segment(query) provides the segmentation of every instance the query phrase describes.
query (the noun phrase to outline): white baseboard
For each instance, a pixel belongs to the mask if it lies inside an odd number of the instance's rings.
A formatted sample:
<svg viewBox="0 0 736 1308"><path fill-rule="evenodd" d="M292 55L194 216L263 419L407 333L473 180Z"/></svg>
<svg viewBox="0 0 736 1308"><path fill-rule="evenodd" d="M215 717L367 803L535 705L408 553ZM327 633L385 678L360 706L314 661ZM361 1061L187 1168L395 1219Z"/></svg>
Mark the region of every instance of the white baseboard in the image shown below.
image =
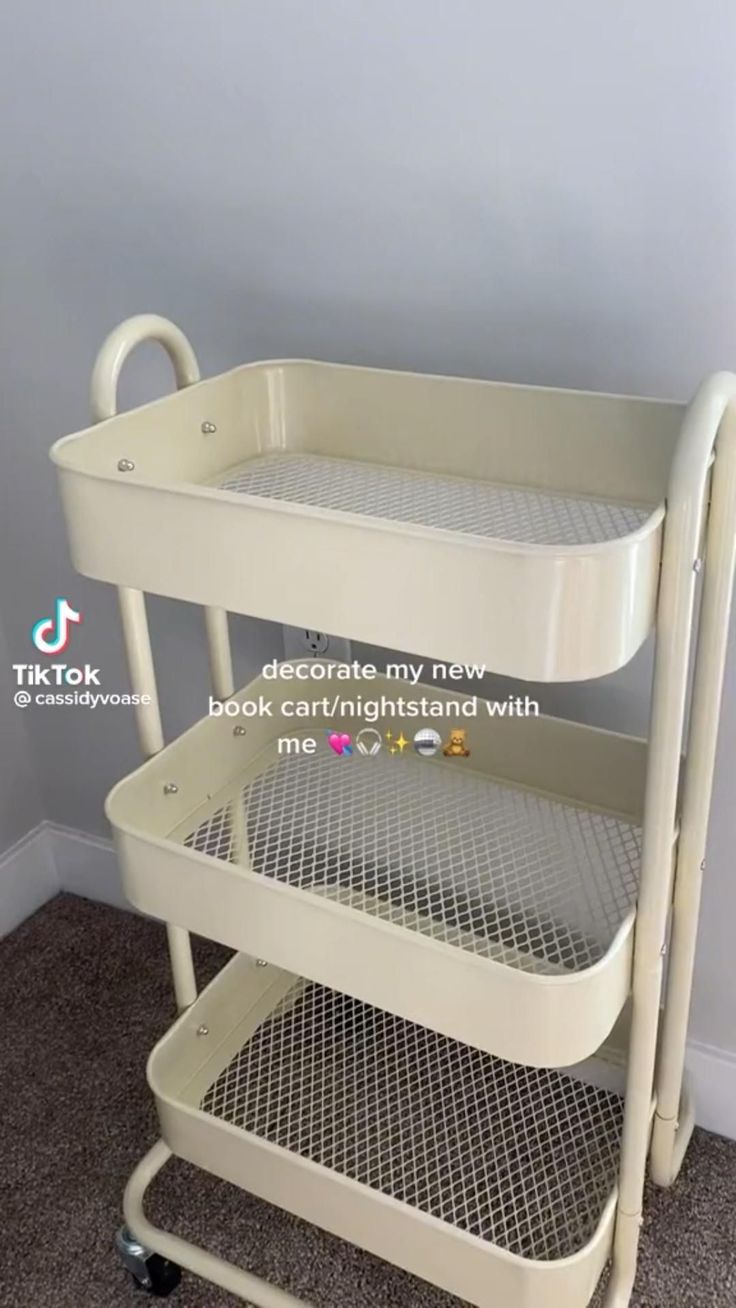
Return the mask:
<svg viewBox="0 0 736 1308"><path fill-rule="evenodd" d="M697 1125L736 1141L736 1053L690 1040L687 1047L686 1063L693 1087Z"/></svg>
<svg viewBox="0 0 736 1308"><path fill-rule="evenodd" d="M113 841L50 823L43 823L0 857L0 936L6 934L61 890L116 907L133 911L124 897ZM686 1060L694 1094L697 1124L736 1141L736 1053L690 1040Z"/></svg>
<svg viewBox="0 0 736 1308"><path fill-rule="evenodd" d="M60 886L47 825L43 823L28 833L18 842L0 856L0 937L7 935L48 900L59 892Z"/></svg>
<svg viewBox="0 0 736 1308"><path fill-rule="evenodd" d="M124 895L113 841L55 824L46 824L50 844L58 875L59 889L122 909L133 910Z"/></svg>
<svg viewBox="0 0 736 1308"><path fill-rule="evenodd" d="M132 910L123 893L113 841L44 821L0 856L0 938L10 932L51 898L62 890L119 908Z"/></svg>

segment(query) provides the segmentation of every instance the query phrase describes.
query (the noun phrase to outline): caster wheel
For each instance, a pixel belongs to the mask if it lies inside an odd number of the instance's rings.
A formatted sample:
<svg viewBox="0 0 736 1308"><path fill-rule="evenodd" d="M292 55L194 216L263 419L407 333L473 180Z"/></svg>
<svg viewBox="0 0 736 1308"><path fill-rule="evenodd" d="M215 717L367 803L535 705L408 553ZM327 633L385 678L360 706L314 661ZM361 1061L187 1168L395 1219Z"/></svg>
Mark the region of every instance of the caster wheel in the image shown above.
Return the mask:
<svg viewBox="0 0 736 1308"><path fill-rule="evenodd" d="M151 1253L141 1266L139 1271L130 1273L135 1284L142 1290L155 1297L166 1297L179 1285L181 1278L181 1269L177 1264L166 1259L156 1253ZM142 1275L145 1267L145 1277Z"/></svg>

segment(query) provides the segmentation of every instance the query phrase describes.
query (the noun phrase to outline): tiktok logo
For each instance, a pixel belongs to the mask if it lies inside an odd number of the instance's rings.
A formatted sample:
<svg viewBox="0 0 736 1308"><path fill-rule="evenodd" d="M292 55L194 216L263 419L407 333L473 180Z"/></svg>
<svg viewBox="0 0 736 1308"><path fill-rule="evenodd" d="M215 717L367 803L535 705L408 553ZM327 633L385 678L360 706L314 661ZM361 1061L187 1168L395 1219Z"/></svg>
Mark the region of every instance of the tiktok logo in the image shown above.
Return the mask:
<svg viewBox="0 0 736 1308"><path fill-rule="evenodd" d="M81 624L84 616L72 608L65 597L57 597L54 602L54 611L53 616L40 619L34 625L31 632L31 638L34 645L41 653L48 655L57 655L64 651L69 644L72 624Z"/></svg>

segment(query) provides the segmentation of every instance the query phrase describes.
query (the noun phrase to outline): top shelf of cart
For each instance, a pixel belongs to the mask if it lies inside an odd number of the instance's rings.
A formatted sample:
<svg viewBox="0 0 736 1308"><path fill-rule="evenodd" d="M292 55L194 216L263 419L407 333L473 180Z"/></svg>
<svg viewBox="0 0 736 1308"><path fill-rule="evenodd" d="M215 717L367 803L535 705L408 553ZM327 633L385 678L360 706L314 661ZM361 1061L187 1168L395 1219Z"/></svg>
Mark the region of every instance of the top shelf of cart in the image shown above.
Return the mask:
<svg viewBox="0 0 736 1308"><path fill-rule="evenodd" d="M654 623L667 487L685 409L677 403L295 360L248 364L65 438L54 446L74 562L81 572L97 579L461 663L484 663L492 671L532 680L580 680L604 675L630 660Z"/></svg>

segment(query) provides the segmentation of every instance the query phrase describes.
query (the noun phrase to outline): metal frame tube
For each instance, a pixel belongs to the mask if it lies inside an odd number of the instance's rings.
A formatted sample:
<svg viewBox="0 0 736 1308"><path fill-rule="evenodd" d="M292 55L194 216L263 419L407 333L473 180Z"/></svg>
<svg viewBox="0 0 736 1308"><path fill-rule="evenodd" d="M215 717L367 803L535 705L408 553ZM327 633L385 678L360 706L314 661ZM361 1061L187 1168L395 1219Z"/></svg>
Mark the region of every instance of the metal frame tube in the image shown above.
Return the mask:
<svg viewBox="0 0 736 1308"><path fill-rule="evenodd" d="M168 354L174 368L178 390L200 380L200 372L195 352L186 335L172 322L158 315L143 314L134 316L124 321L110 333L99 350L93 369L90 388L90 404L94 423L105 420L117 414L117 388L122 367L131 351L140 343L150 340L159 342Z"/></svg>
<svg viewBox="0 0 736 1308"><path fill-rule="evenodd" d="M186 335L173 323L159 315L145 314L128 318L110 333L100 349L93 368L90 391L90 402L94 422L100 422L117 414L117 389L121 370L128 356L137 345L148 340L155 340L164 347L173 365L178 390L200 381L200 372L195 352ZM228 699L234 690L227 613L220 608L205 608L205 614L212 684L217 699Z"/></svg>
<svg viewBox="0 0 736 1308"><path fill-rule="evenodd" d="M310 1308L308 1303L274 1287L252 1274L180 1237L157 1228L146 1218L143 1206L143 1199L148 1187L172 1156L172 1152L163 1140L159 1140L138 1164L126 1187L123 1203L125 1221L130 1231L145 1246L259 1308Z"/></svg>
<svg viewBox="0 0 736 1308"><path fill-rule="evenodd" d="M141 750L145 757L151 757L163 748L164 740L150 637L147 619L145 597L141 591L125 587L118 587L119 606L126 654L132 690L135 695L144 698L148 702L135 704L136 722Z"/></svg>
<svg viewBox="0 0 736 1308"><path fill-rule="evenodd" d="M123 633L133 693L147 698L147 703L137 705L135 711L141 750L145 757L150 757L160 751L164 742L154 664L152 654L144 594L136 589L118 587ZM198 995L189 933L183 928L167 922L167 935L175 996L178 1011L182 1011L193 1003Z"/></svg>
<svg viewBox="0 0 736 1308"><path fill-rule="evenodd" d="M227 611L221 608L207 607L205 611L205 621L208 643L211 682L215 698L223 701L231 697L234 692L232 657L229 636Z"/></svg>
<svg viewBox="0 0 736 1308"><path fill-rule="evenodd" d="M680 1114L685 1053L709 815L715 763L736 558L736 413L728 410L721 425L716 452L706 547L704 580L693 684L691 716L685 768L670 947L670 956L657 1075L657 1107L651 1148L651 1169L654 1182L665 1187L673 1183L685 1152L680 1136L684 1129Z"/></svg>
<svg viewBox="0 0 736 1308"><path fill-rule="evenodd" d="M680 761L683 733L699 545L711 454L728 404L736 397L736 376L722 372L704 383L687 411L674 460L669 484L658 613L646 791L640 891L636 928L632 986L632 1014L612 1272L606 1302L607 1308L627 1308L635 1279L645 1169L648 1150L666 930L671 896L671 848L675 830ZM731 421L723 426L723 444L732 443ZM714 493L721 476L717 460L713 476Z"/></svg>
<svg viewBox="0 0 736 1308"><path fill-rule="evenodd" d="M198 991L191 945L191 938L188 930L172 923L166 923L166 929L173 985L177 1009L179 1013L190 1007L197 998Z"/></svg>
<svg viewBox="0 0 736 1308"><path fill-rule="evenodd" d="M164 347L173 365L178 389L199 381L200 371L194 350L184 333L170 321L157 315L147 314L128 319L111 332L101 347L93 369L90 392L92 414L95 421L104 421L117 413L117 387L123 364L132 350L143 341L156 340ZM133 693L146 700L135 708L141 750L146 758L162 750L164 741L144 593L131 588L119 587L118 591L125 646ZM213 690L218 698L228 698L233 692L232 666L226 611L219 609L205 609ZM167 923L167 935L176 1001L180 1011L192 1004L198 995L189 932L178 926Z"/></svg>

